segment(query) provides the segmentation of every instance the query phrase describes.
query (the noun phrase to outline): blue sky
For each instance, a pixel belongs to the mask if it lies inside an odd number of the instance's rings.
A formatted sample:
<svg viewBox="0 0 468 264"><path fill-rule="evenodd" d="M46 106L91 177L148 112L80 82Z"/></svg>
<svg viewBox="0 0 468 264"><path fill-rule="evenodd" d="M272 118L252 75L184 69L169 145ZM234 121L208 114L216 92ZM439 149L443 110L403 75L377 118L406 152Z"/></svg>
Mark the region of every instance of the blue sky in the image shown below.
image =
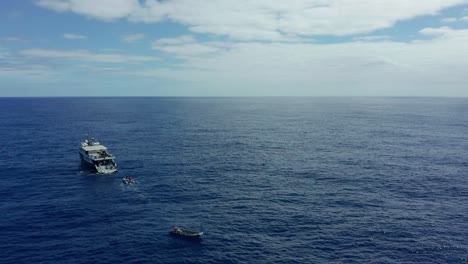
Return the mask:
<svg viewBox="0 0 468 264"><path fill-rule="evenodd" d="M372 1L358 0L293 0L289 1L245 0L163 0L7 0L0 3L0 96L331 96L443 96L468 97L468 0L376 0Z"/></svg>

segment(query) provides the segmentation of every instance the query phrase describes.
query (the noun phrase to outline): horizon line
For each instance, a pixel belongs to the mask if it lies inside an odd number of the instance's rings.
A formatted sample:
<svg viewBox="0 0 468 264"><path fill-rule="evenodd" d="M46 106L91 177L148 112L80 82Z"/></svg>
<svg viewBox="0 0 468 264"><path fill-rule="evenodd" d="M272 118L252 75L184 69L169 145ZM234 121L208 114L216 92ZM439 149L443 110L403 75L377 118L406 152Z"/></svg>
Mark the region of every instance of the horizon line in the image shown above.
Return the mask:
<svg viewBox="0 0 468 264"><path fill-rule="evenodd" d="M461 98L468 98L468 96L457 96L435 95L431 96L417 95L238 95L234 96L230 95L222 96L216 95L146 95L148 96L142 95L143 96L135 95L127 95L105 96L98 95L94 96L85 96L72 95L68 96L0 96L0 98L19 98L17 99L28 98L282 98L280 97L289 98L324 98L328 97L337 98Z"/></svg>

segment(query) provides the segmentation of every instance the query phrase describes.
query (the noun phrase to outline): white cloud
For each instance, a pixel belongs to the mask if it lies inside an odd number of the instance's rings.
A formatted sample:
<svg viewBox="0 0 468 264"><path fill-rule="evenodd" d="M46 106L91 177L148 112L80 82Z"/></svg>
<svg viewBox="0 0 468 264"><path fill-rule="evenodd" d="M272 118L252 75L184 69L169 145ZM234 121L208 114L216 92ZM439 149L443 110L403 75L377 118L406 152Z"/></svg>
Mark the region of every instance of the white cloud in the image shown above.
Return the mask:
<svg viewBox="0 0 468 264"><path fill-rule="evenodd" d="M449 17L451 18L444 18L440 20L442 23L452 23L457 21L457 18Z"/></svg>
<svg viewBox="0 0 468 264"><path fill-rule="evenodd" d="M80 40L87 39L87 36L76 34L66 33L62 36L66 39L75 40Z"/></svg>
<svg viewBox="0 0 468 264"><path fill-rule="evenodd" d="M379 36L369 36L357 37L353 38L353 40L358 41L370 42L377 41L386 41L390 40L390 36L381 35Z"/></svg>
<svg viewBox="0 0 468 264"><path fill-rule="evenodd" d="M103 63L141 63L154 61L159 60L157 57L149 56L140 56L117 54L99 54L86 50L75 50L69 51L46 49L28 49L18 52L23 56L35 58L42 58L57 59L77 61L83 61Z"/></svg>
<svg viewBox="0 0 468 264"><path fill-rule="evenodd" d="M170 82L170 87L191 87L181 91L191 92L195 95L421 95L468 96L466 85L466 71L468 67L466 43L468 42L468 30L458 30L448 27L421 29L420 34L427 37L423 41L408 43L388 40L375 42L362 39L344 43L326 44L291 42L274 43L266 42L198 42L194 37L189 35L176 38L167 38L154 41L153 46L171 56L180 56L175 62L153 68L151 64L142 62L158 59L154 57L94 53L86 50L74 50L70 51L56 50L30 49L21 51L19 58L24 60L19 67L12 63L0 69L0 76L20 79L28 76L47 82L47 74L54 74L58 76L76 76L75 72L89 71L127 77L129 82L153 83L162 80ZM68 67L64 71L56 65L64 61L116 63L112 65L87 63L81 67ZM208 56L197 56L203 54L205 48L210 48ZM7 60L13 60L9 54L0 55L0 57L8 56ZM39 62L45 65L32 67ZM196 46L203 46L200 52Z"/></svg>
<svg viewBox="0 0 468 264"><path fill-rule="evenodd" d="M54 10L60 12L72 12L90 17L108 21L128 16L133 9L139 6L139 0L101 0L97 1L93 0L38 0L37 3L40 6Z"/></svg>
<svg viewBox="0 0 468 264"><path fill-rule="evenodd" d="M422 29L421 33L432 38L415 43L394 42L390 41L378 42L357 41L345 43L330 44L300 43L267 43L255 42L233 43L227 48L220 49L211 56L188 56L171 68L133 70L127 73L150 78L168 78L189 83L193 89L199 89L200 93L210 88L210 93L230 95L394 95L461 95L468 96L468 90L465 88L468 50L465 46L468 41L468 30L455 30L447 27ZM216 45L209 43L197 43L201 45L216 47ZM174 46L189 44L175 44ZM197 42L188 42L192 45Z"/></svg>
<svg viewBox="0 0 468 264"><path fill-rule="evenodd" d="M452 23L460 21L468 21L468 16L463 16L465 17L455 18L447 18L441 19L441 22L446 23Z"/></svg>
<svg viewBox="0 0 468 264"><path fill-rule="evenodd" d="M89 65L80 65L79 67L83 69L88 70L94 72L101 72L110 73L119 71L123 71L125 69L122 67L104 67Z"/></svg>
<svg viewBox="0 0 468 264"><path fill-rule="evenodd" d="M221 44L217 42L203 43L197 43L193 36L188 35L184 35L176 38L163 38L156 40L153 44L152 49L162 51L170 54L177 57L207 55L215 53L221 50Z"/></svg>
<svg viewBox="0 0 468 264"><path fill-rule="evenodd" d="M419 31L420 34L428 36L437 37L441 37L449 35L453 35L453 34L461 31L456 31L448 27L442 27L438 28L425 28Z"/></svg>
<svg viewBox="0 0 468 264"><path fill-rule="evenodd" d="M35 64L29 64L25 65L10 65L0 66L0 77L7 79L17 79L23 81L31 81L35 82L39 81L44 82L54 82L59 74L55 71L54 71L49 67L45 65Z"/></svg>
<svg viewBox="0 0 468 264"><path fill-rule="evenodd" d="M17 37L14 37L11 36L7 37L0 37L0 41L11 42L29 42L29 40Z"/></svg>
<svg viewBox="0 0 468 264"><path fill-rule="evenodd" d="M5 58L10 54L6 51L0 46L0 59L3 59Z"/></svg>
<svg viewBox="0 0 468 264"><path fill-rule="evenodd" d="M433 14L445 7L464 2L463 0L444 1L434 0L421 3L402 0L393 1L379 0L370 2L362 0L340 0L331 2L322 0L308 1L299 0L286 2L276 1L232 1L226 0L194 2L187 0L161 2L149 1L146 6L140 7L140 12L136 11L130 15L130 19L135 21L156 22L161 20L166 16L170 19L188 25L192 31L202 33L212 33L229 36L236 39L267 39L276 40L281 38L283 33L289 33L295 35L347 35L370 32L374 30L389 27L399 20L408 19L418 15Z"/></svg>
<svg viewBox="0 0 468 264"><path fill-rule="evenodd" d="M154 42L155 45L161 45L159 46L168 45L178 45L183 44L194 43L195 41L195 39L190 35L184 35L182 36L181 36L173 38L161 38Z"/></svg>
<svg viewBox="0 0 468 264"><path fill-rule="evenodd" d="M203 44L199 44L195 43L196 44L189 44L170 46L159 46L155 45L154 44L153 49L158 50L160 50L164 52L173 54L175 56L187 56L204 55L216 52L220 50L218 48Z"/></svg>
<svg viewBox="0 0 468 264"><path fill-rule="evenodd" d="M233 39L244 40L282 40L297 36L336 35L340 36L367 33L393 26L396 22L424 15L434 15L443 9L457 5L468 3L468 0L435 0L419 1L397 0L337 0L333 1L323 0L300 0L282 1L260 0L255 1L243 0L234 1L230 0L207 0L203 1L183 0L169 0L165 1L149 0L142 1L134 0L39 0L38 5L61 12L72 12L103 20L126 18L134 22L154 23L168 20L185 25L192 31L198 33L209 33L228 36Z"/></svg>
<svg viewBox="0 0 468 264"><path fill-rule="evenodd" d="M145 35L141 33L136 33L138 34L134 34L122 36L122 41L129 43L133 43L138 42L146 38L146 36Z"/></svg>

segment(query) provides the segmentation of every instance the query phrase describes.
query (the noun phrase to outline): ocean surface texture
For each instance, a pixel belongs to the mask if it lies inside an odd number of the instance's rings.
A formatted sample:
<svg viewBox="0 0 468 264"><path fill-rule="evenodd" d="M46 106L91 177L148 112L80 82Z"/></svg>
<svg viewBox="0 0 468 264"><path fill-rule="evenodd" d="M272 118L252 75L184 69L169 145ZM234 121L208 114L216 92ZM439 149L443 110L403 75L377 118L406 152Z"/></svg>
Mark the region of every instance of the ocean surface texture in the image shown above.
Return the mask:
<svg viewBox="0 0 468 264"><path fill-rule="evenodd" d="M468 263L468 99L432 98L38 98L1 98L0 103L0 213L0 263L7 263ZM98 175L81 164L77 149L89 131L116 156L119 172L110 176ZM203 241L191 241L171 236L169 232L174 224L203 230L205 234ZM124 185L121 180L126 174L138 180L134 186Z"/></svg>

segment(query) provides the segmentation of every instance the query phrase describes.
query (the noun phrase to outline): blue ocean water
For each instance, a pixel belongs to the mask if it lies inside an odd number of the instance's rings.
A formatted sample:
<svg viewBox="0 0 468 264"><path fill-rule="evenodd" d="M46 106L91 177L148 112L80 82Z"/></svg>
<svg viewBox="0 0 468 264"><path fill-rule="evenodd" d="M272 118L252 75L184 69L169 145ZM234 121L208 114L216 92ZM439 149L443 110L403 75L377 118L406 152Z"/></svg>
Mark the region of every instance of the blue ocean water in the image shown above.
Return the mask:
<svg viewBox="0 0 468 264"><path fill-rule="evenodd" d="M0 213L0 263L467 263L468 257L468 99L432 98L0 98ZM119 173L109 176L97 175L79 162L78 147L89 131L116 156ZM201 229L207 234L202 241L191 241L173 237L168 234L173 224ZM138 182L132 186L122 185L123 175L133 176Z"/></svg>

